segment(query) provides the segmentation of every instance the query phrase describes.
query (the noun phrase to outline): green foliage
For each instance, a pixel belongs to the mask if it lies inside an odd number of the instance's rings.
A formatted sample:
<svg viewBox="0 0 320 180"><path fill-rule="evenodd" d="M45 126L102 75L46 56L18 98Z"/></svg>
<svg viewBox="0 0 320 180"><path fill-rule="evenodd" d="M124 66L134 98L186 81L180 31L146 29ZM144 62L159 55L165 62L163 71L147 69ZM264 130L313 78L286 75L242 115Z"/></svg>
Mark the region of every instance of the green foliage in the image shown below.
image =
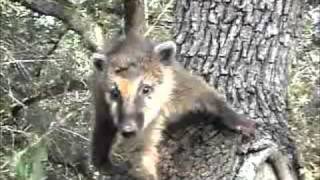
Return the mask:
<svg viewBox="0 0 320 180"><path fill-rule="evenodd" d="M320 126L320 111L319 107L313 107L313 102L320 98L315 96L313 92L316 92L317 81L320 82L320 76L319 78L320 71L319 67L320 61L320 48L312 43L312 25L311 20L306 15L302 35L298 42L299 46L297 48L296 56L290 67L289 101L290 112L289 125L290 129L298 147L302 154L303 160L305 165L302 173L305 175L306 179L320 179Z"/></svg>
<svg viewBox="0 0 320 180"><path fill-rule="evenodd" d="M89 70L88 51L81 42L81 38L72 31L67 31L65 26L59 21L53 17L41 16L28 10L19 4L6 1L0 1L0 20L1 24L0 33L0 127L0 179L35 180L43 179L46 177L47 159L47 139L46 134L41 134L33 129L38 128L33 126L23 118L19 119L11 112L14 107L21 105L25 108L24 100L33 97L46 98L53 95L67 91L70 87L75 89L85 84L85 80L90 72ZM45 122L49 120L46 116L45 119L37 122Z"/></svg>
<svg viewBox="0 0 320 180"><path fill-rule="evenodd" d="M161 1L157 0L153 0L151 1L145 1L146 26L147 28L146 33L147 37L152 38L150 39L155 38L159 41L160 40L169 40L173 38L172 35L172 26L174 14L173 15L173 10L174 0L169 0Z"/></svg>
<svg viewBox="0 0 320 180"><path fill-rule="evenodd" d="M48 160L47 159L48 155L47 156L46 142L45 138L35 138L36 142L33 143L24 149L15 153L14 155L11 163L15 173L15 177L19 180L38 180L45 179L46 175L45 170L45 166L44 162Z"/></svg>

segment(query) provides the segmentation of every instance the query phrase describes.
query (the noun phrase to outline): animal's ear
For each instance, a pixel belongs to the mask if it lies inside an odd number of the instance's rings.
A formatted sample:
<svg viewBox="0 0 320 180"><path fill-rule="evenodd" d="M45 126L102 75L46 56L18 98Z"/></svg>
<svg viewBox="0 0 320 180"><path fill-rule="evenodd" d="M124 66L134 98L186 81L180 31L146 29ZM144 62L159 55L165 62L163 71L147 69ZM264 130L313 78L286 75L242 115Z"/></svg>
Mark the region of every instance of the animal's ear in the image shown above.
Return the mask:
<svg viewBox="0 0 320 180"><path fill-rule="evenodd" d="M167 41L162 43L161 43L155 46L154 48L154 52L160 57L160 61L164 64L167 65L172 64L170 63L174 60L176 53L176 44L172 41Z"/></svg>
<svg viewBox="0 0 320 180"><path fill-rule="evenodd" d="M102 71L103 69L104 64L107 60L107 58L104 54L100 53L93 53L92 57L93 59L93 63L95 67L97 70Z"/></svg>

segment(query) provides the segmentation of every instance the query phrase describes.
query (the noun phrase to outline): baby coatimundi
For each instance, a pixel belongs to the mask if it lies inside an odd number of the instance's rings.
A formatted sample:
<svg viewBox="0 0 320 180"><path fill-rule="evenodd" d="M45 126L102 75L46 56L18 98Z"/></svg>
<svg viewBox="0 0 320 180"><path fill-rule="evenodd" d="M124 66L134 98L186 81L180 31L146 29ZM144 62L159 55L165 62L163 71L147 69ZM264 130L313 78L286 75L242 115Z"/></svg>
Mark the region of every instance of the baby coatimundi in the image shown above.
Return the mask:
<svg viewBox="0 0 320 180"><path fill-rule="evenodd" d="M93 58L95 67L93 92L95 109L95 123L92 138L92 148L91 152L93 165L99 168L104 167L113 168L110 155L119 141L131 155L136 174L143 179L158 179L157 169L158 155L157 147L161 139L163 130L172 122L183 121L182 115L191 112L201 112L214 115L219 122L230 129L235 130L249 136L255 133L255 122L246 119L232 110L218 93L203 80L199 77L192 75L177 64L175 59L176 47L175 43L171 41L160 43L154 43L134 34L130 34L125 38L120 38L102 52L96 53Z"/></svg>

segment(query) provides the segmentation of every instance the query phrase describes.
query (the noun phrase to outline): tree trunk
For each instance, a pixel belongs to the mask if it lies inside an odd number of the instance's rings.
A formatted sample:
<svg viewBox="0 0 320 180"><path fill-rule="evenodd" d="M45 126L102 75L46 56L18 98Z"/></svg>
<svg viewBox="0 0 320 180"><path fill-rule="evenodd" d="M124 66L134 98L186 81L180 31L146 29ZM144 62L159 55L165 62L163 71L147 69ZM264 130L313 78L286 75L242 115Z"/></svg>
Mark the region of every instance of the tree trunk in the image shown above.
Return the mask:
<svg viewBox="0 0 320 180"><path fill-rule="evenodd" d="M289 60L297 33L296 31L302 7L300 1L290 0L267 0L263 1L247 0L243 1L237 0L213 1L179 0L175 6L176 16L175 38L178 45L178 61L193 73L200 75L211 85L217 88L226 98L229 103L239 112L245 114L259 124L255 140L243 143L241 136L211 125L200 124L196 127L189 127L166 137L161 146L162 161L160 167L162 179L247 179L281 179L285 180L298 179L298 164L296 150L292 140L288 136L286 104L288 79L287 73Z"/></svg>

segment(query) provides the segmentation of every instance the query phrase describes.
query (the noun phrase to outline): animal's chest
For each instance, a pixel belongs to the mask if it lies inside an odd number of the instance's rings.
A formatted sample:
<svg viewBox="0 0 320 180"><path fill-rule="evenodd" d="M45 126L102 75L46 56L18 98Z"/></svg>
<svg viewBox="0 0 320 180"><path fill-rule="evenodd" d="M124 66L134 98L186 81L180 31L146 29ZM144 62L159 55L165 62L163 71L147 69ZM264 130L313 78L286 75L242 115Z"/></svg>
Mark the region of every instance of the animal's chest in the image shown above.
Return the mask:
<svg viewBox="0 0 320 180"><path fill-rule="evenodd" d="M144 143L143 137L141 137L141 135L135 137L129 138L123 138L121 134L117 134L117 139L113 146L113 153L114 153L121 156L129 156L129 157L134 153L138 151L142 151L140 150L143 149Z"/></svg>

